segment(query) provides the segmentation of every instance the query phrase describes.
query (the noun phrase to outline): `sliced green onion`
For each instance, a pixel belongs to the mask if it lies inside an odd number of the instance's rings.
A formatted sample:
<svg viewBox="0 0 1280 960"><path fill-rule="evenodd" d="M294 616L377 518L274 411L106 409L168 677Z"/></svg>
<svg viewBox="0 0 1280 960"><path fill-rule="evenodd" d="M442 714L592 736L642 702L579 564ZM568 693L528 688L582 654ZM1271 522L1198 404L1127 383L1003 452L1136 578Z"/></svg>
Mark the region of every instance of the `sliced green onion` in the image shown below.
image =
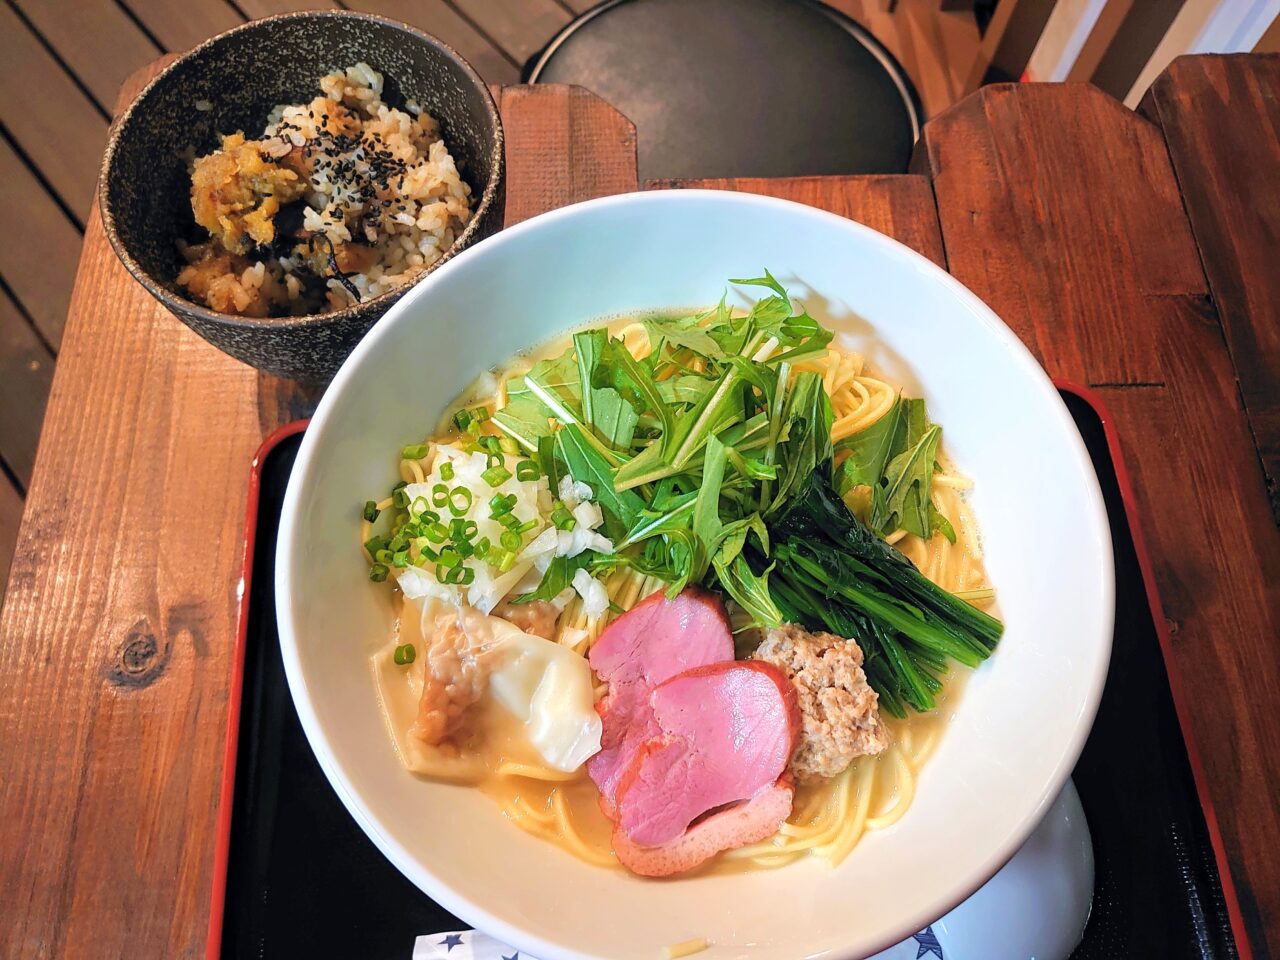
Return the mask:
<svg viewBox="0 0 1280 960"><path fill-rule="evenodd" d="M393 554L393 565L398 568L406 568L409 564L409 554L408 550L403 550Z"/></svg>
<svg viewBox="0 0 1280 960"><path fill-rule="evenodd" d="M402 486L393 492L392 497L394 506L400 509L407 508L409 501L408 496Z"/></svg>
<svg viewBox="0 0 1280 960"><path fill-rule="evenodd" d="M438 553L425 543L419 544L419 555L414 565L422 566L428 561L433 563L437 562L439 557Z"/></svg>
<svg viewBox="0 0 1280 960"><path fill-rule="evenodd" d="M363 516L364 520L371 523L375 522L380 514L376 501L368 500L365 504L363 510Z"/></svg>
<svg viewBox="0 0 1280 960"><path fill-rule="evenodd" d="M478 524L473 520L459 518L452 520L449 526L450 536L456 541L470 541L475 537L478 531Z"/></svg>
<svg viewBox="0 0 1280 960"><path fill-rule="evenodd" d="M505 530L500 537L500 542L504 550L515 552L520 549L523 541L522 535L518 532L514 530Z"/></svg>
<svg viewBox="0 0 1280 960"><path fill-rule="evenodd" d="M424 443L405 446L402 450L402 458L409 460L420 460L426 457L429 450L429 445Z"/></svg>
<svg viewBox="0 0 1280 960"><path fill-rule="evenodd" d="M490 414L487 408L483 406L470 409L470 415L473 423L482 423L490 418Z"/></svg>
<svg viewBox="0 0 1280 960"><path fill-rule="evenodd" d="M497 436L487 435L479 439L480 444L491 454L496 455L501 455L501 443Z"/></svg>
<svg viewBox="0 0 1280 960"><path fill-rule="evenodd" d="M470 490L461 486L456 486L449 492L448 507L450 513L457 517L464 515L470 508L473 502L473 496Z"/></svg>
<svg viewBox="0 0 1280 960"><path fill-rule="evenodd" d="M521 449L518 444L513 438L503 435L499 440L500 449L505 453L509 455L517 455Z"/></svg>
<svg viewBox="0 0 1280 960"><path fill-rule="evenodd" d="M408 537L401 532L397 532L388 543L388 547L393 553L406 548L408 544Z"/></svg>
<svg viewBox="0 0 1280 960"><path fill-rule="evenodd" d="M454 548L446 547L439 552L438 563L443 567L452 567L456 566L460 563L462 558Z"/></svg>
<svg viewBox="0 0 1280 960"><path fill-rule="evenodd" d="M514 530L521 526L519 518L512 513L508 512L503 514L497 518L499 523L507 530Z"/></svg>
<svg viewBox="0 0 1280 960"><path fill-rule="evenodd" d="M504 573L509 571L514 564L516 559L516 554L511 551L507 551L502 554L497 563L500 572Z"/></svg>
<svg viewBox="0 0 1280 960"><path fill-rule="evenodd" d="M388 568L385 564L379 563L375 563L370 567L368 576L371 581L376 582L382 582L386 580L389 572Z"/></svg>
<svg viewBox="0 0 1280 960"><path fill-rule="evenodd" d="M493 466L482 472L481 476L488 486L497 488L510 479L512 475L510 471L503 466Z"/></svg>
<svg viewBox="0 0 1280 960"><path fill-rule="evenodd" d="M418 496L413 499L408 508L411 516L416 517L420 517L429 510L429 504L426 497Z"/></svg>
<svg viewBox="0 0 1280 960"><path fill-rule="evenodd" d="M522 534L529 532L537 526L539 521L535 518L524 522L513 528L514 532Z"/></svg>
<svg viewBox="0 0 1280 960"><path fill-rule="evenodd" d="M489 553L491 548L491 542L488 537L483 537L473 544L473 555L478 559L485 559Z"/></svg>
<svg viewBox="0 0 1280 960"><path fill-rule="evenodd" d="M364 543L364 549L372 556L380 550L385 548L387 544L387 540L379 536L374 536Z"/></svg>
<svg viewBox="0 0 1280 960"><path fill-rule="evenodd" d="M439 468L439 473L442 480L447 482L453 480L455 475L454 467L452 461L444 461Z"/></svg>
<svg viewBox="0 0 1280 960"><path fill-rule="evenodd" d="M374 559L379 563L391 563L394 555L390 549L379 549L374 554Z"/></svg>
<svg viewBox="0 0 1280 960"><path fill-rule="evenodd" d="M551 521L557 530L572 531L576 526L576 520L572 514L562 502L556 505L551 515Z"/></svg>
<svg viewBox="0 0 1280 960"><path fill-rule="evenodd" d="M447 570L442 582L452 585L458 585L467 586L474 582L475 576L474 570L468 567L462 566L456 566Z"/></svg>
<svg viewBox="0 0 1280 960"><path fill-rule="evenodd" d="M416 658L416 650L413 644L405 644L396 647L393 655L394 663L402 666L412 664Z"/></svg>
<svg viewBox="0 0 1280 960"><path fill-rule="evenodd" d="M440 515L433 510L427 510L418 515L418 521L422 524L430 524L439 521Z"/></svg>
<svg viewBox="0 0 1280 960"><path fill-rule="evenodd" d="M510 513L517 501L516 495L512 494L505 495L501 494L495 494L489 501L490 513L492 518L497 519L504 515Z"/></svg>
<svg viewBox="0 0 1280 960"><path fill-rule="evenodd" d="M449 503L449 488L443 483L436 483L431 490L432 502L433 506L443 508Z"/></svg>
<svg viewBox="0 0 1280 960"><path fill-rule="evenodd" d="M456 411L453 417L453 422L456 428L460 431L465 431L470 426L472 418L470 413L467 409L463 408Z"/></svg>
<svg viewBox="0 0 1280 960"><path fill-rule="evenodd" d="M449 529L442 523L436 522L427 527L424 535L433 543L438 544L443 543L449 539Z"/></svg>
<svg viewBox="0 0 1280 960"><path fill-rule="evenodd" d="M536 481L541 474L537 465L531 460L521 460L517 465L515 475L518 480L524 482Z"/></svg>

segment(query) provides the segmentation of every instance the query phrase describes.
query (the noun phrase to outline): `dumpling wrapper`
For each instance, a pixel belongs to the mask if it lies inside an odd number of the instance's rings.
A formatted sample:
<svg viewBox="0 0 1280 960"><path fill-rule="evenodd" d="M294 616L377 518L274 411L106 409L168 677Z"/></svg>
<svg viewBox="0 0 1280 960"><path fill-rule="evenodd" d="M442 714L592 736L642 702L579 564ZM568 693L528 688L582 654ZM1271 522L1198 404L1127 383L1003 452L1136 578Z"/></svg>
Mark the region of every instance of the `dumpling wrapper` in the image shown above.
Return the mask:
<svg viewBox="0 0 1280 960"><path fill-rule="evenodd" d="M487 650L493 661L486 696L521 722L530 747L552 768L565 772L574 771L599 750L602 724L594 708L593 678L587 660L560 644L521 631L506 620L463 608L467 633L474 647ZM400 635L378 650L371 661L386 724L403 765L411 771L454 782L475 782L485 774L484 756L474 751L458 752L428 745L411 734L423 688L428 646L424 636L445 606L434 596L421 601L405 596ZM411 665L394 664L395 647L411 642L419 654Z"/></svg>
<svg viewBox="0 0 1280 960"><path fill-rule="evenodd" d="M490 674L489 691L495 701L523 723L530 744L549 766L564 772L574 771L600 749L602 723L595 709L591 670L586 659L562 645L521 631L499 619L501 635L497 649L500 665Z"/></svg>

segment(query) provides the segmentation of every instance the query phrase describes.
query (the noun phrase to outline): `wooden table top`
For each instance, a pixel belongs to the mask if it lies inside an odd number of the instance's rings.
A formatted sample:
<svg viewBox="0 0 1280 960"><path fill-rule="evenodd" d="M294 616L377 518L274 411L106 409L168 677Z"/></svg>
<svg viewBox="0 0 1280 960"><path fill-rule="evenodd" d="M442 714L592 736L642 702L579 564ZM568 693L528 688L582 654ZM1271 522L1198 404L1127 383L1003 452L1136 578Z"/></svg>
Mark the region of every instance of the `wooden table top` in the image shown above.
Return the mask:
<svg viewBox="0 0 1280 960"><path fill-rule="evenodd" d="M1184 722L1193 733L1241 909L1242 955L1280 958L1280 649L1280 531L1269 491L1280 468L1280 189L1280 56L1211 56L1176 60L1136 115L1087 85L1004 85L985 88L926 124L911 175L710 182L701 185L768 193L830 209L896 237L941 264L995 309L1055 376L1090 385L1109 407L1128 460L1170 632ZM232 648L239 606L244 514L250 459L267 433L312 409L316 393L257 373L204 344L130 279L111 252L95 209L90 218L0 625L0 956L194 958L204 954ZM499 92L509 149L508 224L565 203L636 189L634 129L613 110L580 89L508 87ZM122 102L151 74L127 83Z"/></svg>

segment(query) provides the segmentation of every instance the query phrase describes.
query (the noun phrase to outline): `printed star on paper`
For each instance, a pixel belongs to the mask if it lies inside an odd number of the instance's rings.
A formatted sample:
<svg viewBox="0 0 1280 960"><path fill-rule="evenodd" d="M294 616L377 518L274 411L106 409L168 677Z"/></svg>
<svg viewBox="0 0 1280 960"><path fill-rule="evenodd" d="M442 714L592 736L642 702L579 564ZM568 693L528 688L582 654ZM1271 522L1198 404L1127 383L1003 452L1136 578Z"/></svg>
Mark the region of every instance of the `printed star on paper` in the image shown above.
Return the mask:
<svg viewBox="0 0 1280 960"><path fill-rule="evenodd" d="M453 948L462 944L463 941L462 934L447 934L443 940L438 943L447 947L447 952L451 952Z"/></svg>
<svg viewBox="0 0 1280 960"><path fill-rule="evenodd" d="M918 945L917 960L927 955L936 955L941 960L945 960L942 948L930 925L924 930L912 936Z"/></svg>

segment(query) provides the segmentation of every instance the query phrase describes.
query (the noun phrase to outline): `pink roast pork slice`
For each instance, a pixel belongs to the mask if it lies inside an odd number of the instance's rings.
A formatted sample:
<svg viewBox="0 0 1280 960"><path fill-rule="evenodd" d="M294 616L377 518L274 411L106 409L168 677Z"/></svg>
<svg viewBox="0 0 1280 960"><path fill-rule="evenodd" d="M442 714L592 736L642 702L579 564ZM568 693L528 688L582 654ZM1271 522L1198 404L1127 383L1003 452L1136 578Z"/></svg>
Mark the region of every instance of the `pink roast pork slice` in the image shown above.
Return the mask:
<svg viewBox="0 0 1280 960"><path fill-rule="evenodd" d="M619 829L614 829L613 846L620 862L637 875L652 877L664 877L692 869L721 851L760 841L776 833L792 810L793 788L788 778L783 779L762 789L749 800L711 814L690 827L676 839L657 847L640 846L632 841Z"/></svg>
<svg viewBox="0 0 1280 960"><path fill-rule="evenodd" d="M611 623L592 648L588 659L595 673L610 686L608 693L597 705L603 724L601 750L588 761L587 770L600 791L602 810L612 818L619 777L631 761L639 746L661 733L650 706L650 694L657 685L690 668L732 660L734 651L727 615L719 599L707 591L689 587L670 601L661 593L654 594Z"/></svg>
<svg viewBox="0 0 1280 960"><path fill-rule="evenodd" d="M618 785L615 831L638 847L658 847L679 839L694 820L727 805L746 801L773 787L786 769L802 724L794 689L787 677L774 665L758 661L726 661L691 669L655 687L651 696L652 711L662 735L650 739L637 751Z"/></svg>

